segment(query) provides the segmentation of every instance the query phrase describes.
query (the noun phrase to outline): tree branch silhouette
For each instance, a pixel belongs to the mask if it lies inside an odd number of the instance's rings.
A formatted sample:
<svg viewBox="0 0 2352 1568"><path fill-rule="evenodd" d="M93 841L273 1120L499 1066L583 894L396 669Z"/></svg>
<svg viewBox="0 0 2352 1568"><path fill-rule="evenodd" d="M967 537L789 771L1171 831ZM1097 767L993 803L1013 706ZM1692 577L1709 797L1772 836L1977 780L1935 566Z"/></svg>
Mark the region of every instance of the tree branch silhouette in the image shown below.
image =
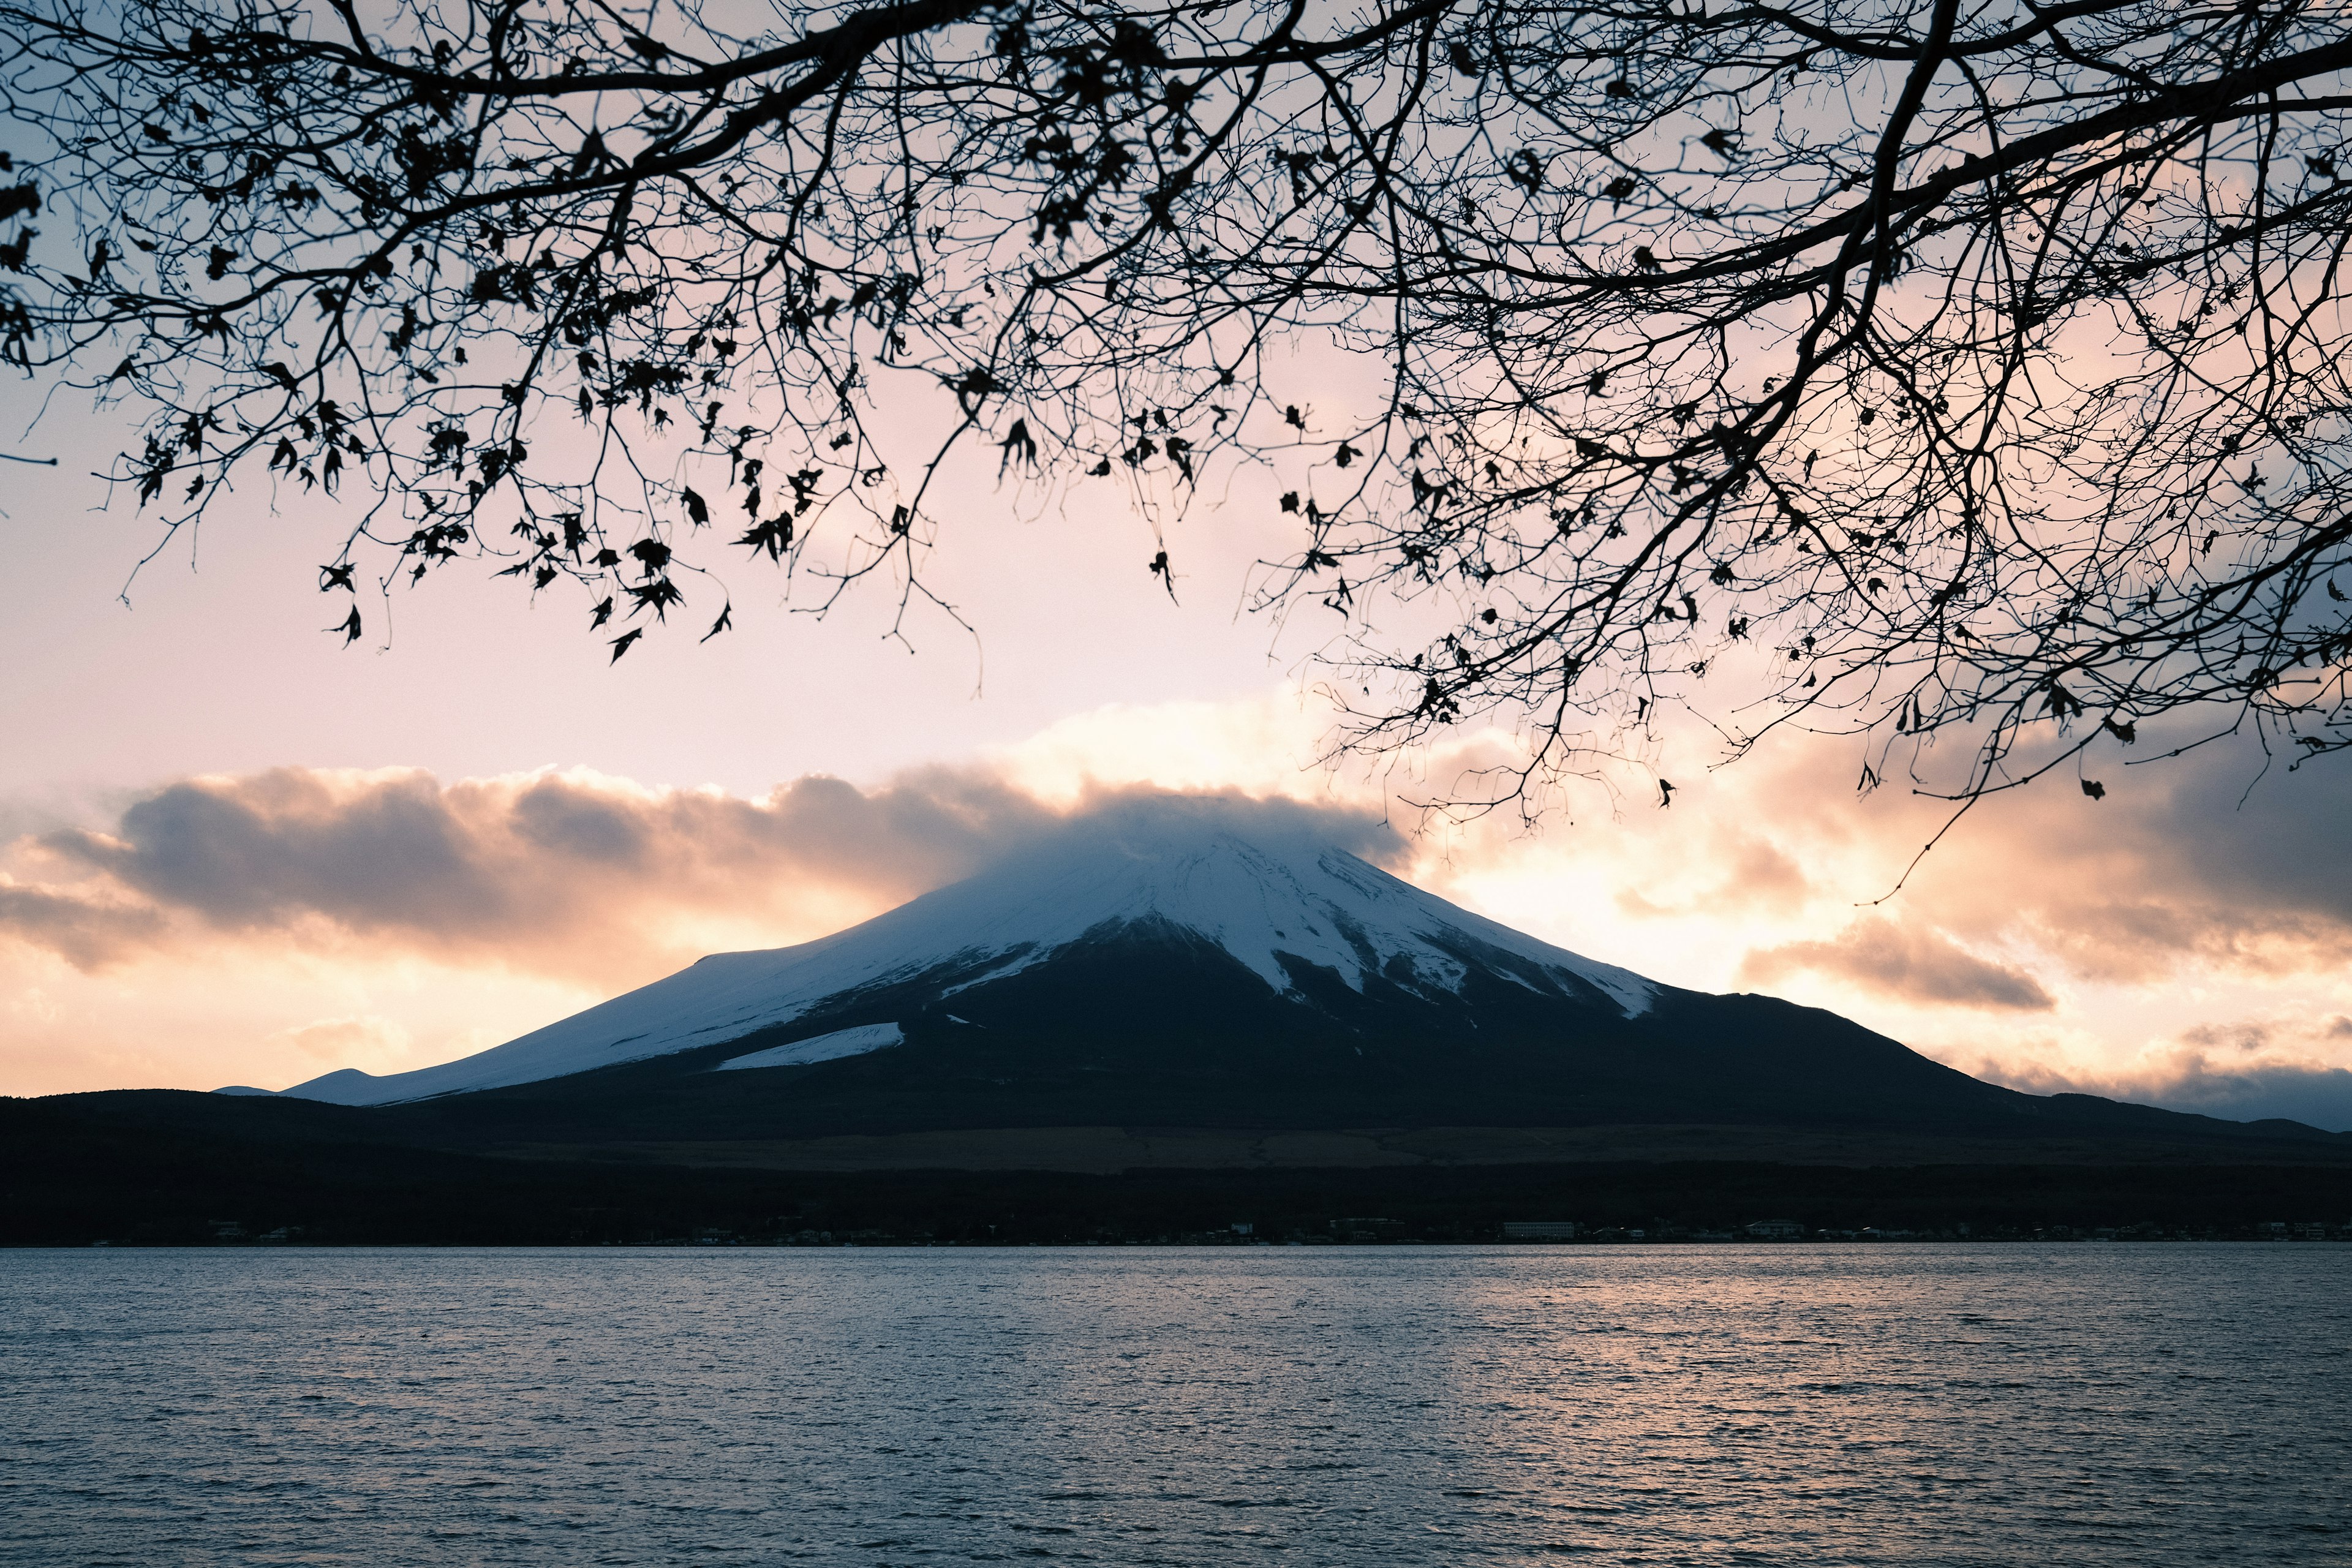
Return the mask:
<svg viewBox="0 0 2352 1568"><path fill-rule="evenodd" d="M1484 718L1517 726L1526 752L1451 804L1537 807L1549 783L1679 708L1706 714L1737 752L1790 725L1866 736L1864 788L1899 771L1963 803L2173 716L2316 755L2352 746L2345 688L2352 417L2343 288L2352 39L2318 0L2184 10L2138 0L1965 8L1954 1L1432 1L1312 11L1300 0L1091 5L952 0L779 8L769 30L732 31L727 7L574 0L388 0L388 4L0 4L15 185L0 191L0 353L140 422L113 479L155 512L165 543L245 478L356 502L320 579L360 637L359 595L482 563L529 593L573 592L613 659L669 622L703 639L734 624L719 570L776 569L815 615L878 574L897 581L899 620L929 603L925 561L955 530L930 480L960 444L996 447L999 476L1048 488L1113 481L1177 511L1216 473L1264 468L1282 493L1253 602L1277 614L1331 614L1346 746L1389 753ZM1305 339L1364 366L1365 397L1317 430L1264 351ZM1167 540L1147 566L1173 595Z"/></svg>

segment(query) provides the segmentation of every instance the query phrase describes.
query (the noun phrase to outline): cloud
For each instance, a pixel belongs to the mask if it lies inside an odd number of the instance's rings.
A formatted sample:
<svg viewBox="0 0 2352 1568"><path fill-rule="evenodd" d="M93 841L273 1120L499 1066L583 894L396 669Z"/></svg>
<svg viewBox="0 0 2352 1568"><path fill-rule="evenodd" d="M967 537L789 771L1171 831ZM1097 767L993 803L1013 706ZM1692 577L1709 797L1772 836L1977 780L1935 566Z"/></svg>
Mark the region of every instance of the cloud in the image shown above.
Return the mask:
<svg viewBox="0 0 2352 1568"><path fill-rule="evenodd" d="M1789 910L1801 906L1816 891L1797 860L1771 839L1730 825L1708 822L1699 833L1705 847L1699 857L1709 869L1687 892L1654 899L1636 884L1619 888L1614 900L1620 911L1638 919L1666 919Z"/></svg>
<svg viewBox="0 0 2352 1568"><path fill-rule="evenodd" d="M1976 1064L1977 1075L2033 1093L2084 1092L2238 1121L2284 1118L2335 1131L2352 1131L2352 1072L2314 1058L2309 1047L2352 1037L2352 1019L2341 1016L2302 1025L2263 1023L2196 1026L2119 1068L2101 1072L2042 1062L1988 1059Z"/></svg>
<svg viewBox="0 0 2352 1568"><path fill-rule="evenodd" d="M803 777L755 801L702 790L653 790L589 773L548 773L445 784L416 770L359 773L280 768L251 775L183 780L133 800L105 832L71 829L16 842L10 858L48 879L0 885L0 931L89 973L163 952L261 945L520 971L617 989L655 977L719 946L778 946L826 933L1031 847L1049 834L1117 826L1124 813L1176 807L1244 816L1253 831L1307 832L1383 858L1396 854L1397 837L1360 812L1286 801L1097 788L1054 805L982 769L928 768L866 791L834 777ZM339 1053L358 1043L329 1029Z"/></svg>
<svg viewBox="0 0 2352 1568"><path fill-rule="evenodd" d="M129 952L155 942L164 934L165 922L152 907L107 898L20 885L0 873L0 937L10 937L54 951L79 970L94 970L117 961Z"/></svg>
<svg viewBox="0 0 2352 1568"><path fill-rule="evenodd" d="M2341 972L2352 948L2352 768L2317 764L2295 773L2272 767L2252 742L2216 745L2140 769L2122 763L2168 743L2146 731L2132 753L2113 746L2092 764L2109 787L2105 800L2087 799L2064 777L1980 801L1925 856L1885 910L1916 931L1932 928L1963 948L2026 956L2036 973L2112 985L2171 984L2192 969L2253 977ZM1787 934L1741 945L1775 948L1798 937L1869 950L1839 955L1809 949L1821 972L1883 975L1890 938L1842 930L1853 905L1885 896L1952 813L1950 802L1910 794L1899 782L1858 798L1853 788L1854 750L1819 737L1795 737L1709 776L1687 758L1666 764L1688 784L1670 812L1633 809L1622 815L1628 847L1613 851L1619 908L1647 920L1764 910Z"/></svg>
<svg viewBox="0 0 2352 1568"><path fill-rule="evenodd" d="M394 1020L372 1015L359 1016L321 1018L281 1031L279 1037L310 1058L344 1067L364 1060L395 1061L404 1056L412 1041L409 1031Z"/></svg>
<svg viewBox="0 0 2352 1568"><path fill-rule="evenodd" d="M284 768L249 775L183 780L134 800L106 832L62 831L16 845L16 859L54 873L46 884L8 888L0 929L90 970L160 950L258 940L412 955L588 979L642 974L709 940L810 937L968 872L1045 829L1056 815L1024 795L979 775L936 769L867 793L831 777L804 777L752 801L703 790L652 790L589 773L541 773L444 784L421 771L352 773Z"/></svg>
<svg viewBox="0 0 2352 1568"><path fill-rule="evenodd" d="M2012 1010L2047 1011L2056 1006L2054 999L2031 974L1974 955L1937 931L1915 929L1877 916L1855 921L1831 940L1793 942L1749 951L1738 971L1742 982L1769 986L1795 971L1808 971L1845 980L1882 994L1911 1003Z"/></svg>
<svg viewBox="0 0 2352 1568"><path fill-rule="evenodd" d="M2002 847L2027 857L2019 867L2041 895L2038 917L2044 940L2084 973L2126 978L2163 975L2182 957L2256 974L2339 967L2352 949L2352 769L2330 765L2261 777L2250 746L2200 763L2177 763L2132 777L2116 821L2095 831L2064 831L2055 797L2037 802Z"/></svg>
<svg viewBox="0 0 2352 1568"><path fill-rule="evenodd" d="M1957 846L1963 867L1976 873L1974 889L1938 888L1958 919L2031 936L2081 975L2120 982L2164 977L2184 961L2263 974L2332 967L2352 953L2352 770L2322 768L2259 777L2261 761L2243 746L2179 760L2117 778L2103 803L2042 789L1988 814L1980 834L1966 831Z"/></svg>

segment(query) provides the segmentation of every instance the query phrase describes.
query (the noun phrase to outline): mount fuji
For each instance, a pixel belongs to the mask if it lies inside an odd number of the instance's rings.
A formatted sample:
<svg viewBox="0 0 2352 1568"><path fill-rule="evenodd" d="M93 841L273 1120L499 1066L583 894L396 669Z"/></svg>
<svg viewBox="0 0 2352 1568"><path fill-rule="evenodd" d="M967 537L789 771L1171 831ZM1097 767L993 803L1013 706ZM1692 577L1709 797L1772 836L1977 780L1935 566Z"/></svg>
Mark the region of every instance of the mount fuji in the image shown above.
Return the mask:
<svg viewBox="0 0 2352 1568"><path fill-rule="evenodd" d="M1675 988L1549 944L1426 893L1330 842L1327 825L1275 803L1167 795L1114 800L995 868L827 938L790 948L721 954L477 1056L383 1078L346 1069L280 1091L289 1098L368 1108L474 1142L578 1146L1080 1126L1299 1129L1767 1124L1973 1134L2188 1133L2235 1125L2077 1096L2033 1097L1979 1081L1832 1014L1756 995L1717 996Z"/></svg>
<svg viewBox="0 0 2352 1568"><path fill-rule="evenodd" d="M289 1096L350 1105L381 1105L527 1083L784 1032L798 1038L719 1063L722 1069L809 1064L904 1043L898 1019L841 1028L824 1026L877 1010L935 1014L947 1024L979 1027L955 1012L990 1013L989 999L1014 977L1118 951L1138 963L1243 969L1269 996L1314 1008L1309 994L1340 986L1360 998L1390 993L1430 1005L1458 1005L1475 976L1504 979L1538 995L1626 1016L1647 1011L1660 988L1633 973L1573 954L1450 904L1339 848L1259 822L1237 832L1230 803L1176 796L1083 820L1042 849L819 941L782 949L710 955L677 973L487 1051L440 1066L382 1077L345 1068L281 1092Z"/></svg>

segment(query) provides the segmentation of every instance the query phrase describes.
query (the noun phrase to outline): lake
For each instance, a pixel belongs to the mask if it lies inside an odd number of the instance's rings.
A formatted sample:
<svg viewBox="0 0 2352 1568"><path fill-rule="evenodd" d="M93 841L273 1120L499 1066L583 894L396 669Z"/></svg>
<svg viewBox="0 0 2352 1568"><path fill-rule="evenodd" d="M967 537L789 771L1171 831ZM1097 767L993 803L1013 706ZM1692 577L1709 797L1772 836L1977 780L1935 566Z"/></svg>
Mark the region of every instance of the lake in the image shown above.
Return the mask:
<svg viewBox="0 0 2352 1568"><path fill-rule="evenodd" d="M948 1249L187 1250L0 1253L0 1561L46 1564L884 1564L1062 1559L1116 1564L1798 1563L2002 1564L2352 1563L2352 1246L2067 1245Z"/></svg>

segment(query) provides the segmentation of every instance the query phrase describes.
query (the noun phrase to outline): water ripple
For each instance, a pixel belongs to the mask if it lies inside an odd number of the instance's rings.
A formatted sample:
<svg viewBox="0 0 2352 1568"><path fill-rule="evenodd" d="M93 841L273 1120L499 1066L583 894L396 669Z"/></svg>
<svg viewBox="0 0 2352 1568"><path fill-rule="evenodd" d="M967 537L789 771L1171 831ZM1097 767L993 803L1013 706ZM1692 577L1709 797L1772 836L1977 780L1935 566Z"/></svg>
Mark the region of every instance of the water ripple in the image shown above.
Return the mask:
<svg viewBox="0 0 2352 1568"><path fill-rule="evenodd" d="M1465 1563L1985 1564L2351 1563L2352 1247L2013 1247L1702 1248L19 1252L0 1255L0 1561L95 1564L924 1563L1050 1559L1124 1564Z"/></svg>

